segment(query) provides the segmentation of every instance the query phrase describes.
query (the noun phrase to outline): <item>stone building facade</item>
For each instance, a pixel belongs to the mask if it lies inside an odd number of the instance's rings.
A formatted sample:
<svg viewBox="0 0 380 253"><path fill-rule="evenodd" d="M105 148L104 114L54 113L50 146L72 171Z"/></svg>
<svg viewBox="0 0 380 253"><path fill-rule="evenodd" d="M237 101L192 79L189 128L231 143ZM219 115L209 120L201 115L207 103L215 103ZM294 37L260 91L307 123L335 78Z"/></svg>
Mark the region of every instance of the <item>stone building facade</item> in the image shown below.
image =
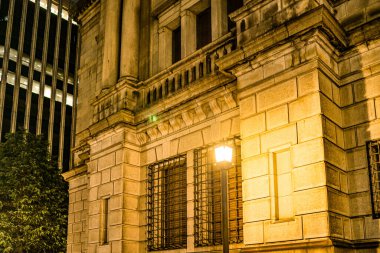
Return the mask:
<svg viewBox="0 0 380 253"><path fill-rule="evenodd" d="M81 39L76 134L73 156L74 168L64 174L70 186L68 241L67 252L220 252L220 174L213 160L213 148L223 142L234 146L234 161L229 171L230 248L232 252L340 252L379 252L380 224L378 219L380 190L378 178L380 125L380 3L375 0L176 0L100 0L89 2L78 17Z"/></svg>

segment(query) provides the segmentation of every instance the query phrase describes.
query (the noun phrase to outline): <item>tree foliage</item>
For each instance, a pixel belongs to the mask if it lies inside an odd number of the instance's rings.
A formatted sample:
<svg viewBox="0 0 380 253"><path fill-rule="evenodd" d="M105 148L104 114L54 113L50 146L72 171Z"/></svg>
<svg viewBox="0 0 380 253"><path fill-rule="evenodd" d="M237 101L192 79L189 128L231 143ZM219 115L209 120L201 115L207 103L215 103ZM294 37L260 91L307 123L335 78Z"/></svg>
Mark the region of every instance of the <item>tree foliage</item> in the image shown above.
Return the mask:
<svg viewBox="0 0 380 253"><path fill-rule="evenodd" d="M67 205L68 201L67 186L62 177L57 167L50 157L47 142L40 136L36 136L32 134L24 132L18 132L14 134L8 134L4 143L0 143L0 252L64 252L66 243L67 213Z"/></svg>

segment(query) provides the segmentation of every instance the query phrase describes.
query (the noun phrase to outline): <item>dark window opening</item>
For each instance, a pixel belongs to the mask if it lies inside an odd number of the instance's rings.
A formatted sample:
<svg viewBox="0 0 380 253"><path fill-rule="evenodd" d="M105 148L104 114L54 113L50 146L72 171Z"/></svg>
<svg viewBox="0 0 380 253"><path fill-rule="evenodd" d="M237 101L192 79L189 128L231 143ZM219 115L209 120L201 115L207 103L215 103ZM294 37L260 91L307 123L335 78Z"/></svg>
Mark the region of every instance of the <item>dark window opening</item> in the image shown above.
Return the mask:
<svg viewBox="0 0 380 253"><path fill-rule="evenodd" d="M181 73L178 77L178 89L181 89L182 87L182 77Z"/></svg>
<svg viewBox="0 0 380 253"><path fill-rule="evenodd" d="M203 71L204 65L202 61L199 65L199 78L202 78L203 76L203 75L204 69Z"/></svg>
<svg viewBox="0 0 380 253"><path fill-rule="evenodd" d="M372 209L373 218L380 218L380 140L377 140L373 141L368 141L367 144L367 152L369 172L370 182Z"/></svg>
<svg viewBox="0 0 380 253"><path fill-rule="evenodd" d="M172 62L173 64L181 60L181 27L179 27L172 31Z"/></svg>
<svg viewBox="0 0 380 253"><path fill-rule="evenodd" d="M165 81L165 95L166 97L169 93L169 82L167 78Z"/></svg>
<svg viewBox="0 0 380 253"><path fill-rule="evenodd" d="M156 88L154 88L153 93L153 100L152 98L153 102L155 102L157 101L157 92Z"/></svg>
<svg viewBox="0 0 380 253"><path fill-rule="evenodd" d="M170 92L173 92L171 93L175 92L176 88L175 85L175 81L174 77L171 81L171 85Z"/></svg>
<svg viewBox="0 0 380 253"><path fill-rule="evenodd" d="M186 248L187 244L187 199L186 154L161 161L148 166L148 173L147 177L148 181L147 190L148 226L147 230L148 248L149 251L169 249L175 249Z"/></svg>
<svg viewBox="0 0 380 253"><path fill-rule="evenodd" d="M158 97L158 99L162 99L163 95L163 90L161 85L159 88Z"/></svg>
<svg viewBox="0 0 380 253"><path fill-rule="evenodd" d="M148 91L147 96L147 104L150 104L151 102L150 91Z"/></svg>
<svg viewBox="0 0 380 253"><path fill-rule="evenodd" d="M187 69L184 74L185 75L184 78L184 86L188 85L189 83L189 72Z"/></svg>
<svg viewBox="0 0 380 253"><path fill-rule="evenodd" d="M228 0L227 5L227 13L228 15L233 12L242 7L243 5L243 0ZM233 28L235 27L235 23L229 18L228 19L228 29L229 31Z"/></svg>
<svg viewBox="0 0 380 253"><path fill-rule="evenodd" d="M211 59L210 55L207 55L206 58L206 74L210 74L211 72Z"/></svg>
<svg viewBox="0 0 380 253"><path fill-rule="evenodd" d="M195 221L194 227L195 247L201 247L222 244L222 235L221 198L221 175L220 170L215 166L214 149L214 145L194 150L194 195L195 199L194 203ZM229 230L229 240L231 244L235 244L243 242L243 224L242 201L242 180L241 169L240 146L237 139L231 139L229 144L234 147L233 164L228 170L228 190Z"/></svg>
<svg viewBox="0 0 380 253"><path fill-rule="evenodd" d="M212 39L211 34L211 8L207 8L207 9L197 15L196 28L196 32L197 32L196 36L197 40L197 49L199 49L210 43Z"/></svg>
<svg viewBox="0 0 380 253"><path fill-rule="evenodd" d="M196 67L194 67L196 66L192 67L191 72L191 76L192 76L191 80L194 81L196 80Z"/></svg>
<svg viewBox="0 0 380 253"><path fill-rule="evenodd" d="M246 29L245 20L243 19L240 24L240 32L244 32Z"/></svg>

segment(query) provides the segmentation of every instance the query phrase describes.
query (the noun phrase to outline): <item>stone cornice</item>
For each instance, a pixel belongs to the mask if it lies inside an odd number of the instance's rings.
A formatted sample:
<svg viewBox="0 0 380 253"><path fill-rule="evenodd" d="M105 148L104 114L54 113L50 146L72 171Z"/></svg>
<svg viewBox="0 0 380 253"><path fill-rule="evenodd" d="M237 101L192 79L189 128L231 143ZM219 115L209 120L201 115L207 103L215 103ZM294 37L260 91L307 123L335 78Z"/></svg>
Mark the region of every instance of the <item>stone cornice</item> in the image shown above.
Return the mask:
<svg viewBox="0 0 380 253"><path fill-rule="evenodd" d="M153 123L142 129L144 130L138 130L137 137L140 143L140 145L144 145L151 141L154 141L160 138L165 137L182 129L187 128L206 120L212 117L218 116L224 112L228 111L237 107L236 97L235 93L227 90L223 91L225 92L221 92L222 96L219 96L208 99L205 101L194 101L190 107L182 110L176 114L170 115L170 117L161 120L157 123Z"/></svg>
<svg viewBox="0 0 380 253"><path fill-rule="evenodd" d="M279 45L283 45L286 41L290 41L295 37L302 35L314 29L318 29L324 32L330 38L330 42L338 48L346 48L348 44L346 34L337 21L326 8L322 5L302 15L295 19L268 32L262 36L256 38L251 41L244 44L238 49L218 60L216 63L220 69L228 71L240 64L250 61L253 58L258 54L270 50Z"/></svg>

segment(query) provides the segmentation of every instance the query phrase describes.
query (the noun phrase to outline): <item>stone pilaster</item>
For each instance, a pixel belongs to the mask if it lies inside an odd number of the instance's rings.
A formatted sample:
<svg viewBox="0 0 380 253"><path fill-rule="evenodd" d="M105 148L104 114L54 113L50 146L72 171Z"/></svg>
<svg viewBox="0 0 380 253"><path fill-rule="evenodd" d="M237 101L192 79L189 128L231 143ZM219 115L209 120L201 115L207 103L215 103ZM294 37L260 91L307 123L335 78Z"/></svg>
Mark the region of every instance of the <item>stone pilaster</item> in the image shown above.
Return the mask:
<svg viewBox="0 0 380 253"><path fill-rule="evenodd" d="M182 43L181 44L181 58L184 58L192 53L196 50L196 15L192 12L188 10L186 10L181 13L181 39Z"/></svg>
<svg viewBox="0 0 380 253"><path fill-rule="evenodd" d="M211 0L211 14L212 34L212 40L215 40L222 36L228 32L228 27L227 6L227 1L223 0Z"/></svg>
<svg viewBox="0 0 380 253"><path fill-rule="evenodd" d="M133 79L138 79L139 54L140 14L140 0L123 0L122 23L121 41L120 54L120 77L125 77Z"/></svg>
<svg viewBox="0 0 380 253"><path fill-rule="evenodd" d="M163 27L159 29L159 69L162 70L170 66L172 62L172 31L166 27Z"/></svg>
<svg viewBox="0 0 380 253"><path fill-rule="evenodd" d="M119 59L120 23L120 12L121 4L120 0L115 0L111 1L104 1L101 3L105 4L105 27L104 42L103 53L102 76L102 88L109 87L116 84L118 78L119 68Z"/></svg>

